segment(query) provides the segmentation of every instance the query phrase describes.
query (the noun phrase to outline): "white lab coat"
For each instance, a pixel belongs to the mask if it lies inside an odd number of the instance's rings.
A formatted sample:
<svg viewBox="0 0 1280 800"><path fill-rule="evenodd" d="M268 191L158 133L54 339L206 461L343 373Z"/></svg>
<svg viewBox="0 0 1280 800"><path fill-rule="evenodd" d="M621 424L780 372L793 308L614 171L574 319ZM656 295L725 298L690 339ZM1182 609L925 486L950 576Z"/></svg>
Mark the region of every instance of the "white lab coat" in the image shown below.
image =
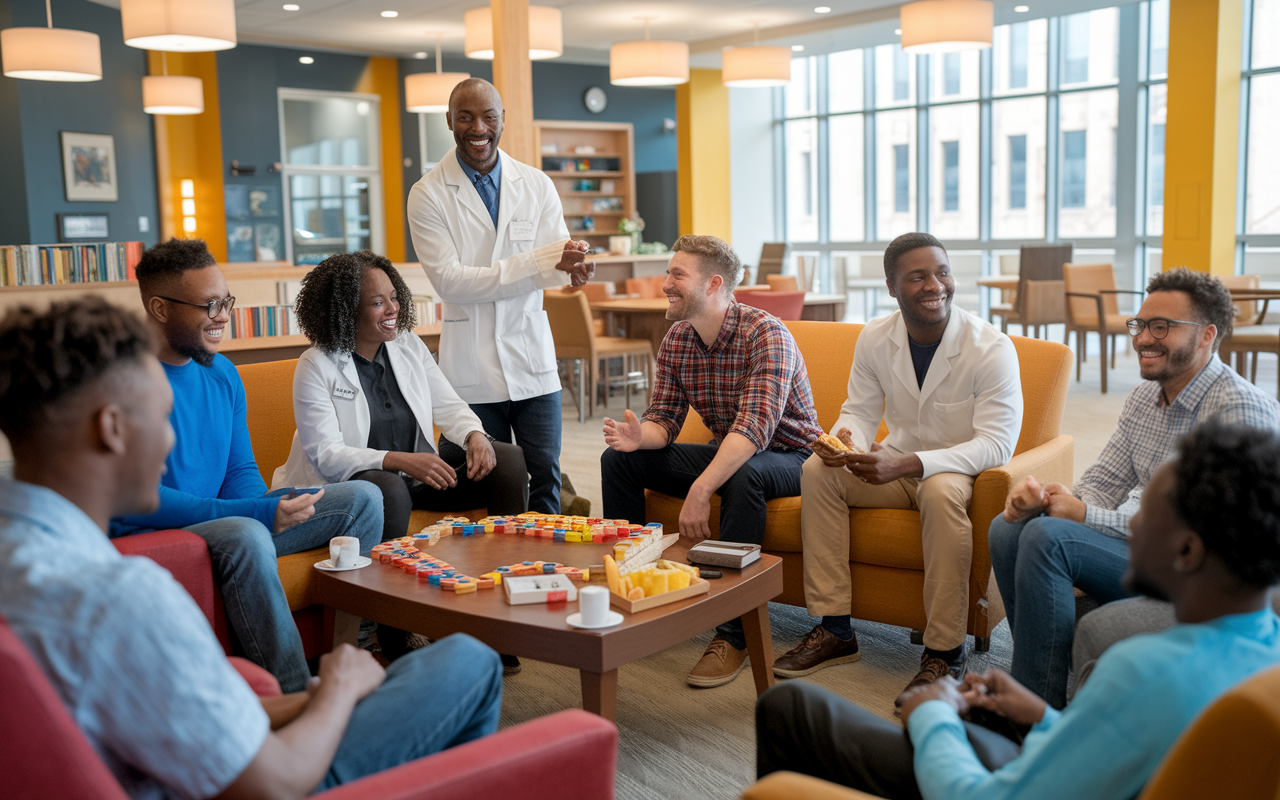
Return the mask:
<svg viewBox="0 0 1280 800"><path fill-rule="evenodd" d="M868 323L858 338L850 375L848 395L832 433L847 426L856 445L869 451L883 415L889 431L883 444L904 453L915 453L924 465L923 478L942 472L976 475L1009 462L1021 430L1023 403L1017 354L1010 338L971 314L955 307L921 387L917 384L906 327L900 311Z"/></svg>
<svg viewBox="0 0 1280 800"><path fill-rule="evenodd" d="M409 226L417 256L443 304L440 367L458 394L469 403L516 401L549 394L560 389L551 330L542 305L542 290L568 285L569 275L554 268L569 237L557 192L549 176L498 151L502 162L497 230L483 202L451 149L411 190L407 209Z"/></svg>
<svg viewBox="0 0 1280 800"><path fill-rule="evenodd" d="M359 471L382 468L386 451L367 448L371 416L352 354L328 354L313 346L300 356L294 377L293 396L296 430L287 462L273 473L272 488L313 486L344 481ZM418 424L415 452L424 452L435 425L453 442L463 444L469 433L484 430L480 420L456 394L421 339L413 332L401 332L397 339L386 344L388 361L402 394Z"/></svg>

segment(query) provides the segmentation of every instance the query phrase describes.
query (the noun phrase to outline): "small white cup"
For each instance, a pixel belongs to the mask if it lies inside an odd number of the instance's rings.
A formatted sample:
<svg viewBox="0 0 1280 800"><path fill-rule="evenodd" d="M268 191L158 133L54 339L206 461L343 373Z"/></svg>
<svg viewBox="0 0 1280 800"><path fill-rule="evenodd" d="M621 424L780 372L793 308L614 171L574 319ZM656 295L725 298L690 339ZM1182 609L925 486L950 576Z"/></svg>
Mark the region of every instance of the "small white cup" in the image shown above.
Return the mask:
<svg viewBox="0 0 1280 800"><path fill-rule="evenodd" d="M592 627L605 625L608 620L608 616L610 601L608 589L602 586L594 585L588 585L581 588L578 593L580 622L585 626Z"/></svg>
<svg viewBox="0 0 1280 800"><path fill-rule="evenodd" d="M330 561L333 567L340 568L346 568L355 566L360 548L360 540L355 537L343 536L331 538L330 545Z"/></svg>

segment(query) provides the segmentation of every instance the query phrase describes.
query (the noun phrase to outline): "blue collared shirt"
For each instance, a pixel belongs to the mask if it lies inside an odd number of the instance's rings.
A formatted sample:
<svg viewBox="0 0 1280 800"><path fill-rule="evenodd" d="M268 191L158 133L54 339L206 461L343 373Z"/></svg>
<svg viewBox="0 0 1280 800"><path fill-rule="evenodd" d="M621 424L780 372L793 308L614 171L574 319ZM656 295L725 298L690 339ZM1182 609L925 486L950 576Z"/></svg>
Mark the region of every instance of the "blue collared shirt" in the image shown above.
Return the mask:
<svg viewBox="0 0 1280 800"><path fill-rule="evenodd" d="M496 230L500 201L502 160L500 154L494 167L488 174L493 188L492 199L491 203L479 189L477 182L483 177L480 173L469 166L461 159L460 154L455 151L458 162L464 172L472 183L485 205L494 223Z"/></svg>
<svg viewBox="0 0 1280 800"><path fill-rule="evenodd" d="M0 611L41 667L79 727L128 794L135 798L207 798L222 792L250 765L269 733L269 720L259 700L228 662L203 613L181 585L149 558L122 556L92 520L68 500L48 488L0 478Z"/></svg>

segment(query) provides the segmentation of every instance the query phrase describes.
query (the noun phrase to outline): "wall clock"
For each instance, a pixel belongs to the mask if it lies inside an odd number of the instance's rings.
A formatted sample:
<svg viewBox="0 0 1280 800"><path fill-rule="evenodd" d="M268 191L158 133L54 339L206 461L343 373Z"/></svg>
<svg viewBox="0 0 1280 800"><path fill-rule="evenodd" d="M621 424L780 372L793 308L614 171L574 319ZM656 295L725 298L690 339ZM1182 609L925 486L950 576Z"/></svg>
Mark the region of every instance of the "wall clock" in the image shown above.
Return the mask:
<svg viewBox="0 0 1280 800"><path fill-rule="evenodd" d="M594 86L587 89L583 97L583 101L584 105L588 111L594 114L598 114L604 111L607 105L607 96L603 89L599 87Z"/></svg>

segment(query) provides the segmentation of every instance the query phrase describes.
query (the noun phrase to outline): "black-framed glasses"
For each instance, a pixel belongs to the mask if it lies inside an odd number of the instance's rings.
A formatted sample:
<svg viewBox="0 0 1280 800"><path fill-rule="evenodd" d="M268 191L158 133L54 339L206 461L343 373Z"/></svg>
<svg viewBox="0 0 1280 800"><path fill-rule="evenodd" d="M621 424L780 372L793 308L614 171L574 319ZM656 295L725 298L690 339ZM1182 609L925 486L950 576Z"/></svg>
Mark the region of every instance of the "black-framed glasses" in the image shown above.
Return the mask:
<svg viewBox="0 0 1280 800"><path fill-rule="evenodd" d="M235 296L228 296L221 299L208 301L207 303L194 303L164 296L156 296L167 301L190 306L206 309L210 319L216 318L224 308L230 313L235 304L236 300Z"/></svg>
<svg viewBox="0 0 1280 800"><path fill-rule="evenodd" d="M1126 321L1126 326L1131 336L1136 337L1145 329L1150 331L1151 335L1156 339L1162 339L1166 337L1170 328L1180 325L1191 325L1202 326L1206 323L1183 320L1177 320L1162 318L1153 318L1149 320L1145 320L1138 318L1132 318Z"/></svg>

